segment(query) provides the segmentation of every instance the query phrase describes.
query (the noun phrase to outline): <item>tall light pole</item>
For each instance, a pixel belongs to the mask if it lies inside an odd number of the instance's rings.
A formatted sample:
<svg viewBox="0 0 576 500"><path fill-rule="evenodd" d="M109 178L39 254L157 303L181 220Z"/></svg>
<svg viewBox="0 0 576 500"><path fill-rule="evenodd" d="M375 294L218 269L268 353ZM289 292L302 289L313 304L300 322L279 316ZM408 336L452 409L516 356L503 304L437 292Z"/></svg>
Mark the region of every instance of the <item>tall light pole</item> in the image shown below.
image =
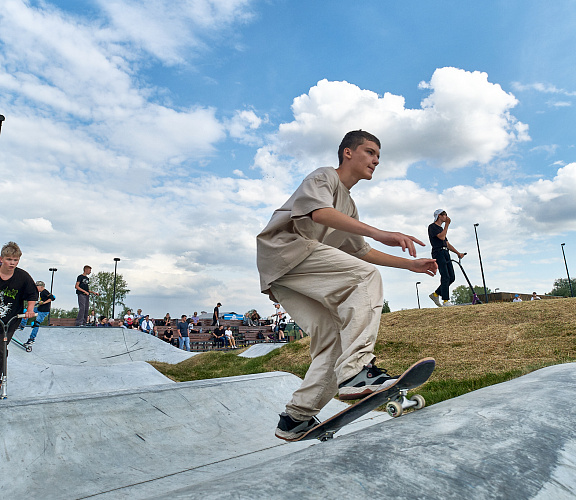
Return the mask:
<svg viewBox="0 0 576 500"><path fill-rule="evenodd" d="M50 294L52 295L53 291L54 274L57 270L57 268L49 268L49 271L52 273L51 278ZM50 322L51 308L48 315L48 326L50 326Z"/></svg>
<svg viewBox="0 0 576 500"><path fill-rule="evenodd" d="M116 319L115 318L115 303L116 285L117 267L117 263L122 259L118 258L114 258L115 264L114 274L113 295L113 301L112 316L112 320Z"/></svg>
<svg viewBox="0 0 576 500"><path fill-rule="evenodd" d="M0 114L0 133L1 131L2 124L5 119L5 116Z"/></svg>
<svg viewBox="0 0 576 500"><path fill-rule="evenodd" d="M477 232L477 226L480 224L475 222L474 227L476 240L478 252L479 259L483 285L485 293L485 300L487 304L488 302L488 297L487 290L485 282L483 267L480 250Z"/></svg>
<svg viewBox="0 0 576 500"><path fill-rule="evenodd" d="M569 284L571 297L574 297L571 281L569 273L566 259L564 251L564 247L565 243L562 243L561 246L562 251L565 265Z"/></svg>
<svg viewBox="0 0 576 500"><path fill-rule="evenodd" d="M416 290L417 298L418 308L421 309L420 305L419 296L418 285L422 283L420 282L416 282Z"/></svg>

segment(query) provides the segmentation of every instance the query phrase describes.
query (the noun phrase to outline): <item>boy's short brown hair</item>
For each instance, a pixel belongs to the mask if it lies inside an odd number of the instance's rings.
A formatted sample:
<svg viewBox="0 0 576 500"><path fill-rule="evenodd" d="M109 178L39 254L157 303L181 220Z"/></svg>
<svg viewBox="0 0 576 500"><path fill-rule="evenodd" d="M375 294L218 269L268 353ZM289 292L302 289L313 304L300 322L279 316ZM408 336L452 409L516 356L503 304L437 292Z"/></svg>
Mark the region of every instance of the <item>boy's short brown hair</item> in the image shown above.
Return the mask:
<svg viewBox="0 0 576 500"><path fill-rule="evenodd" d="M1 257L10 257L19 258L22 256L22 252L20 248L16 242L10 241L3 246L1 252Z"/></svg>
<svg viewBox="0 0 576 500"><path fill-rule="evenodd" d="M356 150L356 148L364 143L364 142L369 141L374 142L380 149L381 144L378 138L372 134L366 131L362 130L355 130L347 133L342 140L338 150L338 155L339 165L343 164L343 153L344 149L349 148L352 150Z"/></svg>

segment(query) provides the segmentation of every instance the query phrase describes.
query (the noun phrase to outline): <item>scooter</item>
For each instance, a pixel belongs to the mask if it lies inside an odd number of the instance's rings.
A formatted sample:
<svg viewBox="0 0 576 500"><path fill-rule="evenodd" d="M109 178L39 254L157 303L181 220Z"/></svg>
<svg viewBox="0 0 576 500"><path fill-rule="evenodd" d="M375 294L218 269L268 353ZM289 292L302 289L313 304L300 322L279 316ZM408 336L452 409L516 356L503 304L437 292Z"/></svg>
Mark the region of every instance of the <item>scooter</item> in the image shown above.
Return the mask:
<svg viewBox="0 0 576 500"><path fill-rule="evenodd" d="M459 257L458 261L451 259L454 263L458 264L469 286L472 293L472 305L481 304L482 304L482 302L477 295L466 273L465 272L461 262L462 259ZM463 256L467 255L467 253L464 253Z"/></svg>
<svg viewBox="0 0 576 500"><path fill-rule="evenodd" d="M4 369L0 379L0 400L7 398L7 362L8 332L9 328L13 321L21 321L25 316L24 314L20 314L10 319L6 325L1 319L0 321L0 325L2 329L2 340L4 344L3 357L3 365Z"/></svg>

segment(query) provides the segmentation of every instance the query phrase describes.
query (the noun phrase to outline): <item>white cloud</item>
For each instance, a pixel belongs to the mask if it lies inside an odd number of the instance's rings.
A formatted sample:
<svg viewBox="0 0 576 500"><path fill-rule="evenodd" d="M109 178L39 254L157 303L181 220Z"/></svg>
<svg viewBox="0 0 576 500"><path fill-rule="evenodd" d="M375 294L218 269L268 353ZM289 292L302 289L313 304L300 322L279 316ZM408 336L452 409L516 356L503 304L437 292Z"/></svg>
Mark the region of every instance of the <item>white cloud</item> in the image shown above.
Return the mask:
<svg viewBox="0 0 576 500"><path fill-rule="evenodd" d="M52 223L48 220L42 217L31 219L23 219L23 225L25 230L29 230L35 233L49 233L53 231Z"/></svg>
<svg viewBox="0 0 576 500"><path fill-rule="evenodd" d="M293 108L294 118L292 122L280 125L274 149L268 154L291 155L299 161L302 170L308 170L313 165L334 164L335 152L342 137L348 130L361 128L375 134L382 142L380 167L389 176L403 176L410 165L422 161L446 169L461 168L474 163L486 163L508 152L515 143L529 140L526 126L509 113L517 103L514 96L506 92L497 84L489 83L487 73L473 72L448 67L435 70L429 83L421 83L420 87L431 92L423 101L420 109L406 109L404 97L385 93L382 97L372 91L362 89L350 83L322 80L306 94L294 99Z"/></svg>
<svg viewBox="0 0 576 500"><path fill-rule="evenodd" d="M190 56L209 49L206 38L214 38L234 24L244 23L252 19L253 15L250 8L254 0L173 0L169 2L159 2L152 0L97 0L101 7L108 14L111 24L118 32L119 38L124 41L130 40L136 47L140 47L165 63L169 64L184 63Z"/></svg>

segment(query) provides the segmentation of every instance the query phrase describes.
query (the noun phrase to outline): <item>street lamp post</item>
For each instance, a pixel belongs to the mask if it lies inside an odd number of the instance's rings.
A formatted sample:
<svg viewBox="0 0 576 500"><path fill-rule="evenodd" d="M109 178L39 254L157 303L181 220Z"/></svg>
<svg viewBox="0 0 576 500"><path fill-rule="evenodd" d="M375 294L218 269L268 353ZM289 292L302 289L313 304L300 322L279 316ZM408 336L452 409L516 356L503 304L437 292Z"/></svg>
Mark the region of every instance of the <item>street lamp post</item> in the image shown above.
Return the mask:
<svg viewBox="0 0 576 500"><path fill-rule="evenodd" d="M417 301L419 310L421 308L420 305L419 296L418 285L422 283L420 282L416 282L416 287Z"/></svg>
<svg viewBox="0 0 576 500"><path fill-rule="evenodd" d="M571 281L569 273L566 259L564 251L564 247L565 243L562 243L561 246L562 251L565 265L569 284L571 297L574 297Z"/></svg>
<svg viewBox="0 0 576 500"><path fill-rule="evenodd" d="M114 258L115 263L114 278L113 291L112 320L116 319L115 318L115 303L116 285L117 265L117 263L122 259L118 258Z"/></svg>
<svg viewBox="0 0 576 500"><path fill-rule="evenodd" d="M51 278L50 293L52 296L53 290L54 274L57 270L57 268L49 268L49 271L52 273ZM51 308L48 315L48 326L50 326L50 324Z"/></svg>
<svg viewBox="0 0 576 500"><path fill-rule="evenodd" d="M488 302L488 297L483 268L479 244L477 232L477 226L480 224L475 222L474 227L476 240L478 252L479 259L483 285L485 293L485 300L487 304Z"/></svg>

